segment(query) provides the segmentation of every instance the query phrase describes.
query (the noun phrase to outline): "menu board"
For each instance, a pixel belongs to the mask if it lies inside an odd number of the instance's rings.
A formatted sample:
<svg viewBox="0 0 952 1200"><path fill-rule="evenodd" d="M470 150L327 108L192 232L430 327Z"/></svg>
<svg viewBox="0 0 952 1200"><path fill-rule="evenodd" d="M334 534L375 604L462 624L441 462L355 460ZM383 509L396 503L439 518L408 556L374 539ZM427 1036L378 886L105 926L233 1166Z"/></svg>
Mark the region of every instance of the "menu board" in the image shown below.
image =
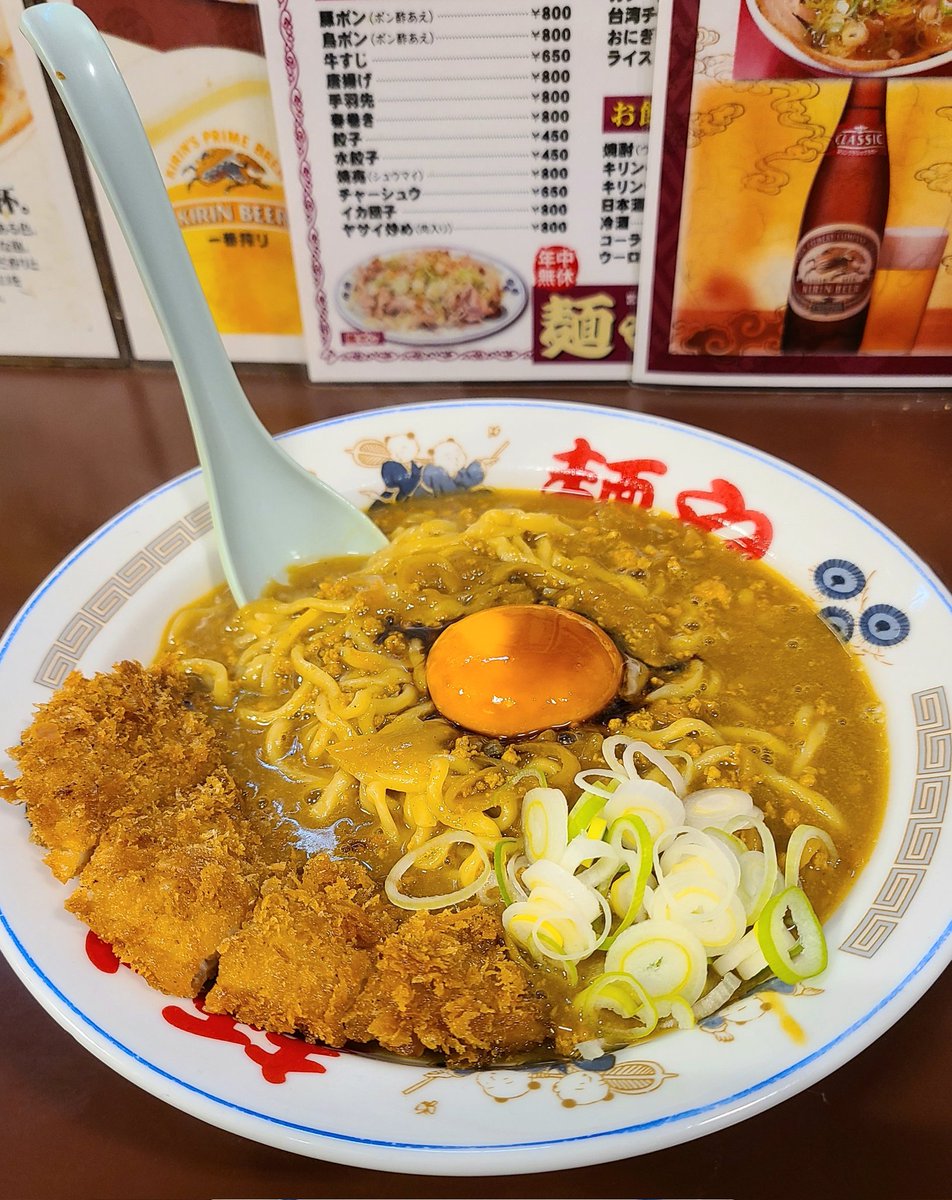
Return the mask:
<svg viewBox="0 0 952 1200"><path fill-rule="evenodd" d="M301 362L303 345L280 162L258 20L254 7L213 0L74 0L100 28L138 109L189 253L225 347L233 360L257 362ZM96 179L100 211L133 353L140 360L167 359L170 352L120 227Z"/></svg>
<svg viewBox="0 0 952 1200"><path fill-rule="evenodd" d="M0 0L0 355L21 357L118 358L118 348L86 229L40 65L17 27L23 7L19 0Z"/></svg>
<svg viewBox="0 0 952 1200"><path fill-rule="evenodd" d="M674 0L661 19L649 169L656 184L646 218L646 256L634 378L649 382L747 384L910 386L947 385L952 358L952 251L948 245L952 207L952 6L911 0L866 0L861 4L824 0L807 5L790 0Z"/></svg>
<svg viewBox="0 0 952 1200"><path fill-rule="evenodd" d="M282 158L286 169L290 220L310 376L315 379L608 379L630 377L644 204L656 7L591 0L549 5L507 0L434 0L400 4L389 0L271 0L260 7Z"/></svg>

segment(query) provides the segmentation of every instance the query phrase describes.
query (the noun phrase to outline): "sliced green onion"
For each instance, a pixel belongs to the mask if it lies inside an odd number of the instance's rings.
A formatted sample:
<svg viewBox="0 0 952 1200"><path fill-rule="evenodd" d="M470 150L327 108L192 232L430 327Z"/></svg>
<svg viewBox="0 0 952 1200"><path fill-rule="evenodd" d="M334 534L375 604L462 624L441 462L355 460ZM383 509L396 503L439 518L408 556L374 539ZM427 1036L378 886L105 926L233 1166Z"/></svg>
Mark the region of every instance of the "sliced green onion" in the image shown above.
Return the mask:
<svg viewBox="0 0 952 1200"><path fill-rule="evenodd" d="M693 1010L696 1020L702 1020L716 1012L728 1002L741 985L741 979L732 972L727 972L721 981L699 999L694 1005Z"/></svg>
<svg viewBox="0 0 952 1200"><path fill-rule="evenodd" d="M641 1022L641 1029L630 1031L637 1038L645 1037L653 1031L658 1021L658 1014L654 1005L643 987L628 974L607 972L594 979L576 998L575 1003L584 1017L596 1022L600 1012L607 1010L612 1012L626 1020L637 1020Z"/></svg>
<svg viewBox="0 0 952 1200"><path fill-rule="evenodd" d="M785 983L793 984L821 973L826 967L828 958L826 942L820 923L806 894L799 887L789 887L768 902L755 925L758 942L763 955L774 974ZM785 921L788 914L796 929L796 938L790 943L791 935Z"/></svg>
<svg viewBox="0 0 952 1200"><path fill-rule="evenodd" d="M746 958L737 966L736 971L743 981L747 981L769 969L769 965L763 953L758 947L755 951Z"/></svg>
<svg viewBox="0 0 952 1200"><path fill-rule="evenodd" d="M799 877L803 854L810 842L815 840L820 842L832 859L837 858L837 852L833 841L827 832L813 825L804 824L797 827L792 834L787 845L784 876L786 888L799 887Z"/></svg>
<svg viewBox="0 0 952 1200"><path fill-rule="evenodd" d="M493 863L495 876L500 895L505 906L508 906L513 903L513 898L509 889L505 866L506 862L506 847L514 847L518 845L518 840L514 838L503 838L496 842L493 853Z"/></svg>
<svg viewBox="0 0 952 1200"><path fill-rule="evenodd" d="M696 1018L692 1006L679 995L656 998L655 1004L660 1016L665 1015L673 1018L679 1028L684 1029L693 1028L696 1024Z"/></svg>
<svg viewBox="0 0 952 1200"><path fill-rule="evenodd" d="M555 907L570 907L578 910L583 917L590 922L596 918L600 909L597 892L588 887L565 866L548 860L540 860L527 867L522 876L523 885L529 889L530 902L538 904L538 897L548 893Z"/></svg>
<svg viewBox="0 0 952 1200"><path fill-rule="evenodd" d="M707 975L707 957L700 942L692 933L676 922L649 918L618 935L606 956L606 971L630 974L642 985L649 996L668 996L676 993L692 1004L700 997Z"/></svg>
<svg viewBox="0 0 952 1200"><path fill-rule="evenodd" d="M527 792L522 804L522 828L526 852L531 862L543 859L560 860L565 851L567 843L567 803L564 795L559 789L538 787Z"/></svg>
<svg viewBox="0 0 952 1200"><path fill-rule="evenodd" d="M777 883L778 869L775 842L766 822L760 821L751 826L757 833L760 839L764 858L764 871L759 889L755 895L751 897L750 906L747 912L747 920L750 925L754 924L773 894Z"/></svg>
<svg viewBox="0 0 952 1200"><path fill-rule="evenodd" d="M710 836L708 832L685 826L675 831L669 831L660 837L654 847L655 875L659 882L682 865L699 865L731 892L737 889L740 879L740 870L738 858L730 849Z"/></svg>
<svg viewBox="0 0 952 1200"><path fill-rule="evenodd" d="M609 949L618 936L630 927L643 903L646 883L652 868L651 840L647 827L642 819L632 815L619 818L610 828L608 834L609 843L617 848L621 854L629 857L629 872L633 879L632 893L625 913L617 929L603 943L603 948ZM637 852L637 864L632 868L630 861L630 854ZM632 838L634 843L631 847L625 845L626 836Z"/></svg>
<svg viewBox="0 0 952 1200"><path fill-rule="evenodd" d="M391 869L385 881L385 891L388 898L396 907L409 910L433 910L460 903L474 896L485 884L492 874L492 864L481 840L470 832L453 830L446 832L428 840L402 856ZM400 891L398 885L403 876L423 857L428 856L432 851L446 848L458 843L465 844L475 848L483 863L483 870L474 882L448 893L417 897L410 896Z"/></svg>
<svg viewBox="0 0 952 1200"><path fill-rule="evenodd" d="M609 882L617 872L621 864L621 857L616 849L603 840L591 838L583 834L577 837L570 842L560 861L563 866L574 875L581 866L585 868L577 878L582 885L591 888L598 888Z"/></svg>
<svg viewBox="0 0 952 1200"><path fill-rule="evenodd" d="M708 956L725 953L743 937L746 929L746 917L743 904L738 896L731 896L728 905L705 914L702 895L696 909L692 910L692 892L676 893L671 900L655 905L653 915L674 920L697 937Z"/></svg>
<svg viewBox="0 0 952 1200"><path fill-rule="evenodd" d="M505 871L510 893L514 897L514 902L528 899L528 893L522 885L520 873L529 865L525 852L519 851L509 855L505 865Z"/></svg>
<svg viewBox="0 0 952 1200"><path fill-rule="evenodd" d="M535 780L539 786L545 786L547 781L545 776L542 771L537 768L527 767L514 775L506 782L510 786L514 785L526 778L531 778Z"/></svg>
<svg viewBox="0 0 952 1200"><path fill-rule="evenodd" d="M724 828L726 824L740 818L752 819L759 815L753 800L750 794L739 789L726 787L700 789L685 798L685 824L698 829Z"/></svg>
<svg viewBox="0 0 952 1200"><path fill-rule="evenodd" d="M600 813L606 802L606 797L598 795L592 792L584 792L572 808L568 818L568 840L570 841L587 830L592 822Z"/></svg>
<svg viewBox="0 0 952 1200"><path fill-rule="evenodd" d="M632 781L641 779L634 762L635 756L639 756L656 768L668 780L670 787L680 799L686 791L684 779L672 764L664 751L651 746L645 742L635 740L625 735L615 735L604 740L602 748L604 760L616 775L627 775ZM622 759L620 765L615 751L623 745Z"/></svg>
<svg viewBox="0 0 952 1200"><path fill-rule="evenodd" d="M581 920L574 913L563 912L537 915L535 927L529 933L530 946L538 950L543 956L563 964L576 962L587 957L594 951L597 939L591 925Z"/></svg>
<svg viewBox="0 0 952 1200"><path fill-rule="evenodd" d="M740 964L754 952L760 953L755 930L750 929L739 942L714 960L713 964L716 971L723 976L737 969Z"/></svg>
<svg viewBox="0 0 952 1200"><path fill-rule="evenodd" d="M653 838L657 838L665 833L680 829L683 825L684 806L680 799L670 788L650 780L635 779L631 781L623 781L609 798L603 813L610 823L622 816L635 814L644 820Z"/></svg>
<svg viewBox="0 0 952 1200"><path fill-rule="evenodd" d="M715 826L708 826L703 830L712 838L726 848L741 862L744 854L748 851L744 842L733 833L729 833Z"/></svg>

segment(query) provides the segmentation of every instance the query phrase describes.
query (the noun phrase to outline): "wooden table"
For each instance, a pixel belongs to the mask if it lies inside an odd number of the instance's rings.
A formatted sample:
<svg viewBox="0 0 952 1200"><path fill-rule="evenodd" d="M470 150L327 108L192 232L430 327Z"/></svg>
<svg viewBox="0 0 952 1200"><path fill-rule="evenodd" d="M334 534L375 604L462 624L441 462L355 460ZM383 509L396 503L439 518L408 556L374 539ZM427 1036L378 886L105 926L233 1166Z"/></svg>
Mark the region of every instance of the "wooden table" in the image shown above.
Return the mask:
<svg viewBox="0 0 952 1200"><path fill-rule="evenodd" d="M142 1092L91 1057L50 1019L5 966L0 963L0 1003L5 1030L0 1049L0 1200L214 1197L507 1196L798 1197L945 1197L952 1196L950 1090L952 1083L952 972L947 972L911 1012L881 1039L837 1073L778 1107L720 1133L641 1158L574 1171L522 1177L457 1179L388 1175L301 1158L216 1130ZM645 390L619 386L309 386L299 372L249 369L242 376L263 421L274 432L340 413L415 400L484 395L542 395L650 412L729 435L790 461L843 491L903 537L947 584L952 584L952 399L948 393L751 393ZM127 503L196 463L176 380L167 369L25 369L0 368L0 617L5 624L48 571L83 537Z"/></svg>

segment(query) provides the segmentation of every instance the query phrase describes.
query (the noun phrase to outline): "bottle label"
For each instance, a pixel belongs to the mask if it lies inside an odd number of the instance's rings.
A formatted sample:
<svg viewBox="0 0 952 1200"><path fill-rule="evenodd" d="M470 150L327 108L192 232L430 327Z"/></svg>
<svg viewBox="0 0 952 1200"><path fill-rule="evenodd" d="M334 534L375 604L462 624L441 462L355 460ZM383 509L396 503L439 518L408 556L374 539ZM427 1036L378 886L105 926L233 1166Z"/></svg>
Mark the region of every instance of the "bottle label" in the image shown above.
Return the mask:
<svg viewBox="0 0 952 1200"><path fill-rule="evenodd" d="M830 224L813 228L801 238L796 250L789 300L790 306L797 315L813 321L836 321L846 319L862 311L869 301L880 247L880 237L866 225Z"/></svg>
<svg viewBox="0 0 952 1200"><path fill-rule="evenodd" d="M885 130L879 126L871 127L860 123L854 126L838 129L834 136L833 142L838 156L855 157L875 156L886 152L886 139Z"/></svg>

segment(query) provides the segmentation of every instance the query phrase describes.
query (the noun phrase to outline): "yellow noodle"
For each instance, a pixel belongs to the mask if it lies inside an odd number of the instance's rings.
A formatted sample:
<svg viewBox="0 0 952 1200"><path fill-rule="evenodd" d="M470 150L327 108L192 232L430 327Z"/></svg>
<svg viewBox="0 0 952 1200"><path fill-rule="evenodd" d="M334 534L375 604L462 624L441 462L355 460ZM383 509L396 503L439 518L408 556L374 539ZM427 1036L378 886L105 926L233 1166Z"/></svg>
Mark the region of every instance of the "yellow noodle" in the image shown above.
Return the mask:
<svg viewBox="0 0 952 1200"><path fill-rule="evenodd" d="M801 749L794 758L790 766L790 774L795 777L800 776L810 765L817 752L824 741L829 731L829 723L824 720L818 720L812 725L804 738Z"/></svg>
<svg viewBox="0 0 952 1200"><path fill-rule="evenodd" d="M326 823L332 819L351 797L356 787L356 780L348 773L339 769L332 777L323 790L320 798L311 808L312 818L316 824Z"/></svg>
<svg viewBox="0 0 952 1200"><path fill-rule="evenodd" d="M528 768L540 770L546 777L548 786L559 788L564 791L571 787L580 768L577 757L567 748L556 742L544 741L546 742L535 741L527 744L526 748L535 750L535 756L528 762Z"/></svg>
<svg viewBox="0 0 952 1200"><path fill-rule="evenodd" d="M389 806L386 786L382 781L378 780L367 784L360 782L360 803L362 808L369 813L377 816L381 828L392 840L397 840L399 835L394 818Z"/></svg>
<svg viewBox="0 0 952 1200"><path fill-rule="evenodd" d="M788 763L793 757L794 752L790 746L779 738L766 731L754 728L752 729L736 726L720 725L718 729L720 734L725 738L731 741L744 742L762 746Z"/></svg>
<svg viewBox="0 0 952 1200"><path fill-rule="evenodd" d="M404 820L406 825L413 830L406 847L408 851L416 848L428 839L433 833L437 824L437 819L428 802L427 793L408 793L405 798L404 805Z"/></svg>
<svg viewBox="0 0 952 1200"><path fill-rule="evenodd" d="M290 650L290 659L293 666L302 679L307 680L312 685L328 695L335 698L340 695L340 688L336 680L322 668L307 659L304 648L297 644Z"/></svg>
<svg viewBox="0 0 952 1200"><path fill-rule="evenodd" d="M800 803L812 811L814 815L835 828L843 828L843 818L838 808L827 797L781 773L739 745L731 746L722 745L706 752L695 761L695 769L702 770L709 766L730 762L746 768L776 790Z"/></svg>
<svg viewBox="0 0 952 1200"><path fill-rule="evenodd" d="M300 635L315 624L316 611L309 606L302 615L291 621L285 626L280 635L275 637L272 646L272 654L284 654L299 639Z"/></svg>
<svg viewBox="0 0 952 1200"><path fill-rule="evenodd" d="M281 760L281 770L286 776L299 783L306 785L311 788L325 787L332 776L332 768L325 767L310 769L301 764L295 756L287 756Z"/></svg>
<svg viewBox="0 0 952 1200"><path fill-rule="evenodd" d="M233 688L226 669L223 663L210 659L186 658L181 660L181 664L184 670L202 679L209 688L213 703L225 708L232 700Z"/></svg>
<svg viewBox="0 0 952 1200"><path fill-rule="evenodd" d="M243 706L238 709L239 716L250 723L265 726L280 718L294 715L311 695L314 686L310 683L306 682L301 684L287 700L276 708L269 710L252 709Z"/></svg>
<svg viewBox="0 0 952 1200"><path fill-rule="evenodd" d="M385 689L395 684L402 684L408 680L408 672L396 666L382 669L375 675L346 675L341 677L340 684L341 689L349 691L360 688L368 688Z"/></svg>
<svg viewBox="0 0 952 1200"><path fill-rule="evenodd" d="M511 831L515 826L521 812L522 796L511 789L505 789L496 800L500 811L496 822L501 832L505 834Z"/></svg>
<svg viewBox="0 0 952 1200"><path fill-rule="evenodd" d="M696 694L699 688L705 672L704 664L700 659L696 659L689 668L675 676L673 680L645 695L646 702L651 703L659 700L684 699Z"/></svg>
<svg viewBox="0 0 952 1200"><path fill-rule="evenodd" d="M263 746L263 754L267 761L273 764L278 763L284 756L287 750L287 744L292 734L292 723L290 717L284 717L270 723L266 731Z"/></svg>
<svg viewBox="0 0 952 1200"><path fill-rule="evenodd" d="M695 737L705 737L717 741L721 740L717 730L707 722L694 717L684 717L676 720L667 726L656 730L638 731L638 737L650 745L664 747L686 738Z"/></svg>
<svg viewBox="0 0 952 1200"><path fill-rule="evenodd" d="M474 882L484 870L484 858L478 849L473 848L459 867L458 876L460 884L464 886Z"/></svg>

